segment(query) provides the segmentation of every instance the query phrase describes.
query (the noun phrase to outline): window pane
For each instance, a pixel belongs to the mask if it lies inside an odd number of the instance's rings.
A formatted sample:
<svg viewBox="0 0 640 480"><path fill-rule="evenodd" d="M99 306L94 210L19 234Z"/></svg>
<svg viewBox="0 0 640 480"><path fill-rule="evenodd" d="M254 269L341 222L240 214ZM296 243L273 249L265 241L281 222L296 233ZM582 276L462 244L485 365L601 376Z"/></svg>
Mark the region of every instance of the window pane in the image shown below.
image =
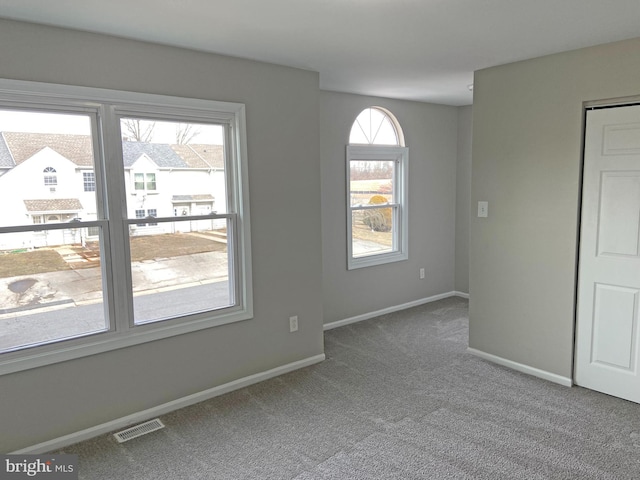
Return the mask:
<svg viewBox="0 0 640 480"><path fill-rule="evenodd" d="M135 175L134 173L135 190L144 190L145 186L144 181L144 174L140 173L136 173Z"/></svg>
<svg viewBox="0 0 640 480"><path fill-rule="evenodd" d="M145 210L145 217L149 210L155 210L157 218L181 215L199 215L213 213L228 213L224 153L224 129L221 125L156 121L133 118L122 118L121 127L128 218L137 218L136 210Z"/></svg>
<svg viewBox="0 0 640 480"><path fill-rule="evenodd" d="M394 207L383 207L385 208L363 209L356 209L352 210L352 254L354 258L359 257L384 253L388 253L394 251L393 247L394 239Z"/></svg>
<svg viewBox="0 0 640 480"><path fill-rule="evenodd" d="M156 228L145 229L131 224L130 247L131 251L134 304L134 317L137 324L157 321L173 317L228 307L234 304L232 289L233 281L229 279L230 254L227 244L227 222L223 219L159 222Z"/></svg>
<svg viewBox="0 0 640 480"><path fill-rule="evenodd" d="M388 115L382 110L378 108L367 108L360 113L354 122L350 133L349 144L399 145L398 135L394 126Z"/></svg>
<svg viewBox="0 0 640 480"><path fill-rule="evenodd" d="M228 307L234 304L233 282L229 282L229 253L226 245L227 219L181 220L173 222L159 222L153 220L171 217L188 217L227 212L226 184L224 152L224 128L220 125L156 121L124 117L121 122L125 183L128 189L126 198L128 218L141 220L129 226L134 304L134 320L136 324L152 322L195 313Z"/></svg>
<svg viewBox="0 0 640 480"><path fill-rule="evenodd" d="M384 116L372 142L373 144L380 145L399 145L398 137L395 128L392 123L388 116Z"/></svg>
<svg viewBox="0 0 640 480"><path fill-rule="evenodd" d="M386 202L391 203L395 202L393 188L394 168L395 162L391 161L350 161L350 206L359 205L385 203Z"/></svg>
<svg viewBox="0 0 640 480"><path fill-rule="evenodd" d="M94 164L90 118L84 115L43 113L0 110L0 128L3 132L0 141L0 201L3 207L0 211L0 226L19 225L35 223L34 217L43 215L46 224L49 217L56 217L62 222L75 218L86 220L97 220L97 213L95 188L91 191L84 190L85 180L80 169L94 169Z"/></svg>
<svg viewBox="0 0 640 480"><path fill-rule="evenodd" d="M5 227L28 225L68 224L70 228L33 230L14 233L0 233L0 350L11 350L102 331L109 329L103 302L103 288L99 227L94 227L93 237L81 222L101 219L95 189L95 176L92 180L93 189L88 189L87 171L95 171L90 117L85 115L0 110L0 205L0 231Z"/></svg>
<svg viewBox="0 0 640 480"><path fill-rule="evenodd" d="M149 190L156 190L156 178L154 173L149 173L145 176L147 177L146 184L146 189Z"/></svg>
<svg viewBox="0 0 640 480"><path fill-rule="evenodd" d="M0 234L0 352L13 350L104 331L108 329L103 302L102 275L100 265L100 242L98 237L88 241L86 228L72 228L59 230L48 230Z"/></svg>

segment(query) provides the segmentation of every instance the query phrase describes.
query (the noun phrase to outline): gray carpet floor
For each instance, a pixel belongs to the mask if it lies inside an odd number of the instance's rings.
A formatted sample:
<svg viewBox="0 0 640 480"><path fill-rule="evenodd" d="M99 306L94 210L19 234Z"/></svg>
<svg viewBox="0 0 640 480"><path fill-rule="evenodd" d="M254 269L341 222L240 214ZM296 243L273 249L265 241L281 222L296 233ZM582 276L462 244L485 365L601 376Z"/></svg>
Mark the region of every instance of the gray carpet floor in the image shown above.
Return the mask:
<svg viewBox="0 0 640 480"><path fill-rule="evenodd" d="M467 354L468 312L466 300L451 298L325 332L327 361L160 417L166 428L120 445L108 434L67 448L60 452L80 455L80 479L232 480L247 479L309 480L332 479L640 479L640 405L577 387L567 388L510 370Z"/></svg>

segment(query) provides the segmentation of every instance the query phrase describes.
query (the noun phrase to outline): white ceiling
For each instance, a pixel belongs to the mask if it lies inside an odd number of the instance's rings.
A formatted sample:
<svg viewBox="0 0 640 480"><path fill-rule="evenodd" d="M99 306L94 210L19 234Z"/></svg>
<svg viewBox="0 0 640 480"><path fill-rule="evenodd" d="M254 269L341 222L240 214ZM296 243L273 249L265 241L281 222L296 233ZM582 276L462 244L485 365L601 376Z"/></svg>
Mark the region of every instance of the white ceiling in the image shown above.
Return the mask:
<svg viewBox="0 0 640 480"><path fill-rule="evenodd" d="M66 27L218 53L318 71L321 89L456 105L471 104L472 95L468 88L475 70L553 53L640 36L640 0L225 0L9 0L0 0L0 17Z"/></svg>

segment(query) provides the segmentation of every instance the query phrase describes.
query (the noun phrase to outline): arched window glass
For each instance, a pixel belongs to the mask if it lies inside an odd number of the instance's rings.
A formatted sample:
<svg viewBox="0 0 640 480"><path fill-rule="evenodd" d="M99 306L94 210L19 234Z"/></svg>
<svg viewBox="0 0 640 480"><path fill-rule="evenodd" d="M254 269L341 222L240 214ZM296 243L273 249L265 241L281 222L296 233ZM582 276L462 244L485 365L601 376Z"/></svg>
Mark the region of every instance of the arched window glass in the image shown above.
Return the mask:
<svg viewBox="0 0 640 480"><path fill-rule="evenodd" d="M403 260L407 258L407 231L408 219L407 214L408 150L404 145L404 137L399 124L392 113L380 107L369 107L362 111L356 118L351 128L347 150L348 198L347 212L348 224L348 269L353 269Z"/></svg>
<svg viewBox="0 0 640 480"><path fill-rule="evenodd" d="M354 145L389 145L404 146L404 139L399 125L391 113L384 109L379 107L371 107L362 111L355 120L350 133L349 144Z"/></svg>

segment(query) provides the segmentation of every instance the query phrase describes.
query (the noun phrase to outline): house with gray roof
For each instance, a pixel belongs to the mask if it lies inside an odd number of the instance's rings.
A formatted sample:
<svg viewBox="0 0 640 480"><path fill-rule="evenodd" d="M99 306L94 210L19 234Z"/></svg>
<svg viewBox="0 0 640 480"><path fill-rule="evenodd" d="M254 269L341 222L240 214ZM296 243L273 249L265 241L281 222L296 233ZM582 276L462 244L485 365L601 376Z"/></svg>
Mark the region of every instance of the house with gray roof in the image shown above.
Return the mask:
<svg viewBox="0 0 640 480"><path fill-rule="evenodd" d="M0 200L4 207L0 219L0 225L63 223L78 219L87 221L99 219L94 166L94 154L90 137L85 135L50 134L15 132L0 132ZM130 218L148 219L155 217L205 215L226 209L224 165L224 151L222 145L175 145L127 141L122 142L123 173L125 177L127 210ZM68 243L70 239L63 230L49 230L41 239L31 234L5 236L0 241L0 249L29 248ZM212 221L160 223L149 221L131 224L131 234L136 235L192 231L211 227ZM96 237L99 230L90 228L83 234L83 239Z"/></svg>

